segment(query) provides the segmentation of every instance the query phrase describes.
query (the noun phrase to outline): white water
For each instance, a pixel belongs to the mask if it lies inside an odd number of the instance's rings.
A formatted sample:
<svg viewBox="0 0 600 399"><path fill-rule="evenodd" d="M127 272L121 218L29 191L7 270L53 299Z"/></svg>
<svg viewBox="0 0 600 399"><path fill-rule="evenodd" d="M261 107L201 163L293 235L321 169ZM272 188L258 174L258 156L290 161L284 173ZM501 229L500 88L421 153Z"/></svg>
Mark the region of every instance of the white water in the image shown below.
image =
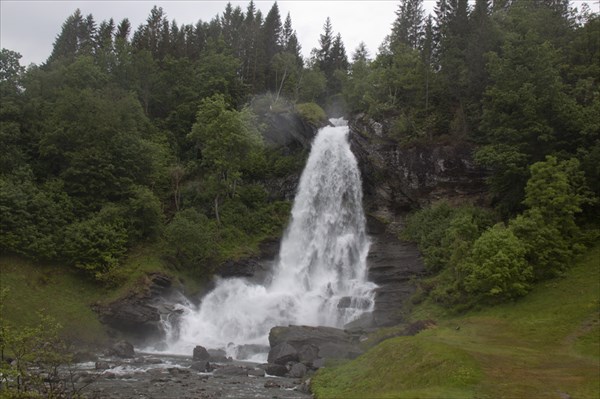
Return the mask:
<svg viewBox="0 0 600 399"><path fill-rule="evenodd" d="M235 346L247 344L268 345L268 333L273 326L290 324L340 327L372 309L375 284L366 281L366 261L369 245L365 230L365 219L362 207L362 193L360 176L356 160L350 149L347 137L348 129L344 120L331 120L335 127L322 128L315 138L307 164L302 174L293 207L290 223L282 241L279 255L270 280L261 285L239 278L218 280L215 290L206 295L199 307L183 306L177 335L168 326L167 352L189 354L196 345L226 349L230 356L236 357Z"/></svg>

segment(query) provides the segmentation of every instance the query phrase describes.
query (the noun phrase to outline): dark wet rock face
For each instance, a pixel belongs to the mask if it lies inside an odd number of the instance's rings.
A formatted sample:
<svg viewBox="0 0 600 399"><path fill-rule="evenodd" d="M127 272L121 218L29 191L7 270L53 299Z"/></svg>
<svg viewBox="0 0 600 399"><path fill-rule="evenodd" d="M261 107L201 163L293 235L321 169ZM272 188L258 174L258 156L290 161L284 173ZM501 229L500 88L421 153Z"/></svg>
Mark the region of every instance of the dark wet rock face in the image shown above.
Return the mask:
<svg viewBox="0 0 600 399"><path fill-rule="evenodd" d="M139 289L128 293L123 297L112 302L107 305L95 305L94 309L98 314L101 322L124 333L129 338L135 341L160 338L163 333L160 323L161 314L173 313L172 302L169 298L171 292L172 281L169 277L161 273L151 273L141 278L137 285Z"/></svg>
<svg viewBox="0 0 600 399"><path fill-rule="evenodd" d="M474 146L466 141L450 143L438 142L400 144L388 138L386 125L377 122L363 115L358 115L349 122L351 133L350 137L352 150L357 158L362 176L365 196L370 208L387 208L395 212L405 212L442 199L450 202L483 204L487 202L485 184L487 171L477 166L473 159Z"/></svg>
<svg viewBox="0 0 600 399"><path fill-rule="evenodd" d="M419 251L416 244L399 240L396 234L389 231L386 225L370 216L367 226L372 242L367 259L368 271L368 279L378 285L375 296L375 306L369 321L372 326L380 327L394 325L404 321L402 305L414 294L416 287L416 281L425 274L425 268ZM347 329L353 326L347 324Z"/></svg>

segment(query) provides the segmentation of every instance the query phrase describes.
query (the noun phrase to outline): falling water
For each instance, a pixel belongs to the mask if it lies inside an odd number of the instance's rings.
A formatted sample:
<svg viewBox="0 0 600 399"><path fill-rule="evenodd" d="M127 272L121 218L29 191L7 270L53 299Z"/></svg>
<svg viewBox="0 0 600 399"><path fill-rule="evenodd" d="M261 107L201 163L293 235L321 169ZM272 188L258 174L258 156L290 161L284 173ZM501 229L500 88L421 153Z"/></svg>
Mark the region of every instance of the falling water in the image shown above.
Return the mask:
<svg viewBox="0 0 600 399"><path fill-rule="evenodd" d="M226 349L229 355L236 356L235 346L249 344L268 345L268 332L273 326L294 324L341 327L366 312L372 310L374 285L366 280L366 259L370 245L365 230L365 218L362 206L362 191L359 171L348 142L348 128L344 120L334 120L335 127L326 127L320 130L313 143L311 152L301 178L292 211L291 220L281 244L280 252L270 280L261 285L239 278L218 280L216 288L205 297L198 308L183 307L178 333L168 344L168 352L189 354L195 345Z"/></svg>

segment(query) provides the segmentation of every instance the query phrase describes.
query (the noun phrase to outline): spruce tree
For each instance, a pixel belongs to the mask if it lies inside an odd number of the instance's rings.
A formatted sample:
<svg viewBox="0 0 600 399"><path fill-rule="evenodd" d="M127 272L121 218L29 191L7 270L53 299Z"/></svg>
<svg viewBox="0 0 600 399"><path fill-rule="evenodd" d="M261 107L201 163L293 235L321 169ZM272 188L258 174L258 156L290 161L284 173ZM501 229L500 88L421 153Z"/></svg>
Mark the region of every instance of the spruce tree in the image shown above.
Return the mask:
<svg viewBox="0 0 600 399"><path fill-rule="evenodd" d="M423 37L423 27L424 13L422 5L423 0L401 0L398 10L396 12L397 17L393 24L391 38L391 46L393 47L398 44L403 44L415 49L419 48Z"/></svg>

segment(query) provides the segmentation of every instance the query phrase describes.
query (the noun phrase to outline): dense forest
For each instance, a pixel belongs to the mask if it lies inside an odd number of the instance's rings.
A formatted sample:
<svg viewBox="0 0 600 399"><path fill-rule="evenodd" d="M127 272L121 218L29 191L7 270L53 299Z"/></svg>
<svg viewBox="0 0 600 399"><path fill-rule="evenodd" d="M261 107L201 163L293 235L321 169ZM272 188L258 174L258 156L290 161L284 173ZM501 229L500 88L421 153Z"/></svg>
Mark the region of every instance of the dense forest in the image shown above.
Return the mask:
<svg viewBox="0 0 600 399"><path fill-rule="evenodd" d="M432 278L422 285L422 294L449 306L467 306L482 299L495 302L526 295L534 282L563 273L577 254L597 237L600 184L600 17L586 8L574 10L567 0L478 0L437 0L434 14L425 16L422 0L400 0L392 30L374 56L362 44L348 57L342 38L328 17L310 58L304 60L290 14L282 19L276 2L264 16L251 0L245 10L229 5L214 19L184 26L169 20L161 8L153 7L146 21L134 30L128 20L99 22L77 10L65 21L45 64L21 67L17 50L2 49L0 56L1 125L0 227L2 252L75 267L100 284L118 285L123 278L118 268L130 249L140 245L156 245L175 267L207 276L218 263L254 251L260 241L280 235L289 216L289 200L269 197L264 181L302 169L305 153L291 154L264 141L265 118L269 113L292 112L317 127L324 123L325 110L387 122L386 139L397 143L470 141L477 145L475 160L489 170L490 208L452 207L443 203L418 211L410 218L404 236L419 243Z"/></svg>

